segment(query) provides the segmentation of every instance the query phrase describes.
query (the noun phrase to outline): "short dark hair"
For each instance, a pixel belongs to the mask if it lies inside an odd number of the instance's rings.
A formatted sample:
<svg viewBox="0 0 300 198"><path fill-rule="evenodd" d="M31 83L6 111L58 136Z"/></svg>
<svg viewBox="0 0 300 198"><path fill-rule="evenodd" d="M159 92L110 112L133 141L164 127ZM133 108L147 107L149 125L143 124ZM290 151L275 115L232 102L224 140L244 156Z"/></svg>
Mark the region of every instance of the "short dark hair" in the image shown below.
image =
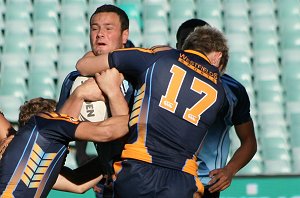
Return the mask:
<svg viewBox="0 0 300 198"><path fill-rule="evenodd" d="M182 23L178 29L176 35L176 41L177 39L176 47L177 49L181 49L183 44L185 40L191 32L193 32L196 27L201 26L207 25L210 26L206 21L200 19L192 18L194 19L190 19Z"/></svg>
<svg viewBox="0 0 300 198"><path fill-rule="evenodd" d="M121 24L121 31L123 32L125 30L129 29L129 20L128 16L125 11L118 7L114 5L108 4L104 4L96 9L94 13L91 15L90 20L90 24L91 26L91 21L94 15L99 13L108 12L113 12L117 14L119 16Z"/></svg>

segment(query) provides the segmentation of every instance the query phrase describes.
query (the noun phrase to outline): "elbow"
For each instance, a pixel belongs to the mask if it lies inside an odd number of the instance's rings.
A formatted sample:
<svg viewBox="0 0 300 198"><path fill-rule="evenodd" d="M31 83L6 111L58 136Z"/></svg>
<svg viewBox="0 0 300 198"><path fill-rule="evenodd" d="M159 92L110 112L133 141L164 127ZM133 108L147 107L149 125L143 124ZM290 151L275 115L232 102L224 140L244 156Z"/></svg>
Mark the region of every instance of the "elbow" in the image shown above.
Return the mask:
<svg viewBox="0 0 300 198"><path fill-rule="evenodd" d="M82 75L84 76L88 75L84 69L84 67L82 59L79 59L76 64L76 66L75 66L77 71Z"/></svg>
<svg viewBox="0 0 300 198"><path fill-rule="evenodd" d="M79 187L78 189L77 187L76 194L83 194L88 190L90 190L82 187Z"/></svg>
<svg viewBox="0 0 300 198"><path fill-rule="evenodd" d="M252 157L256 154L257 150L257 142L255 138L249 145L248 143L249 146L248 147L252 155Z"/></svg>
<svg viewBox="0 0 300 198"><path fill-rule="evenodd" d="M97 140L100 142L107 142L115 140L122 137L127 134L129 130L127 125L121 128L117 128L110 126L104 126L106 127L102 128L102 132L101 139Z"/></svg>
<svg viewBox="0 0 300 198"><path fill-rule="evenodd" d="M112 127L106 127L106 128L103 132L103 140L101 141L106 142L111 141L115 139L114 136L113 132Z"/></svg>

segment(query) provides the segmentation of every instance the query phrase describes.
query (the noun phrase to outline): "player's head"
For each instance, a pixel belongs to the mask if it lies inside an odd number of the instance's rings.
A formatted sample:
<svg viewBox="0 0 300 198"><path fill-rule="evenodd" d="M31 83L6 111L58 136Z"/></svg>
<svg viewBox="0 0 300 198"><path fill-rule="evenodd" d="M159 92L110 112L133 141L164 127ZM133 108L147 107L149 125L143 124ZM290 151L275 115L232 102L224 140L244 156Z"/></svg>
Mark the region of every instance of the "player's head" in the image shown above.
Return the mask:
<svg viewBox="0 0 300 198"><path fill-rule="evenodd" d="M116 49L123 48L128 39L129 33L129 19L125 11L114 5L105 4L97 8L95 12L92 15L90 19L90 42L93 53L97 55L108 53Z"/></svg>
<svg viewBox="0 0 300 198"><path fill-rule="evenodd" d="M201 26L203 27L198 27L191 33L189 35L186 39L182 47L183 50L191 49L192 50L196 50L201 52L207 55L213 65L217 66L222 73L226 68L229 56L228 54L229 52L228 43L227 45L227 40L222 32L217 29L213 27L207 26Z"/></svg>
<svg viewBox="0 0 300 198"><path fill-rule="evenodd" d="M182 23L178 29L176 35L176 41L177 39L176 47L177 49L181 49L185 39L186 39L191 32L193 32L196 27L200 26L209 25L206 21L200 19L192 18L194 19L190 19Z"/></svg>
<svg viewBox="0 0 300 198"><path fill-rule="evenodd" d="M34 98L30 100L25 102L24 104L20 106L19 121L18 119L19 127L20 127L24 126L33 115L43 112L51 112L55 111L56 103L56 101L52 99L47 99L40 97L36 98Z"/></svg>

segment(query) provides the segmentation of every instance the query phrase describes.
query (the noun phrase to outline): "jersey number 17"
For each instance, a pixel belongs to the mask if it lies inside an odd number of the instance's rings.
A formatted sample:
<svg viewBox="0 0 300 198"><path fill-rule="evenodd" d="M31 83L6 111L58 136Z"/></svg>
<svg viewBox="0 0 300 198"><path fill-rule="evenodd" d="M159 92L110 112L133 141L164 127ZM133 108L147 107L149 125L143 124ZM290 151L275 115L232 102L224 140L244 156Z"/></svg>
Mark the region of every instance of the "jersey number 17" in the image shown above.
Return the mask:
<svg viewBox="0 0 300 198"><path fill-rule="evenodd" d="M194 76L190 89L200 94L206 94L190 108L187 107L183 115L183 119L197 126L202 114L208 109L216 102L217 96L217 90L205 82L195 77ZM162 95L160 101L159 105L160 107L169 111L175 113L176 109L178 105L177 98L180 92L181 87L183 82L186 75L186 71L177 65L173 65L170 70L172 76L169 82L167 90L165 95Z"/></svg>

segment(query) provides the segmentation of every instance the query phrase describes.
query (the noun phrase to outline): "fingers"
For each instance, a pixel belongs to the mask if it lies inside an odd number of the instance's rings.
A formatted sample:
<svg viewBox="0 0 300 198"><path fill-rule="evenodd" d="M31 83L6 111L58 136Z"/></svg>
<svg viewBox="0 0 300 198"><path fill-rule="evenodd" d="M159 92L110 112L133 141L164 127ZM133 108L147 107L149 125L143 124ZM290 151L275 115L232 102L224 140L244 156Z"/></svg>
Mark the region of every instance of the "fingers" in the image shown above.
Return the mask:
<svg viewBox="0 0 300 198"><path fill-rule="evenodd" d="M222 178L219 180L209 188L209 190L211 193L224 190L225 189L228 187L229 187L230 184L228 180L223 180Z"/></svg>
<svg viewBox="0 0 300 198"><path fill-rule="evenodd" d="M227 174L227 172L223 169L216 169L212 171L211 170L210 175L211 179L208 184L212 186L209 189L209 190L211 193L224 190L225 189L230 186L232 180L232 176Z"/></svg>
<svg viewBox="0 0 300 198"><path fill-rule="evenodd" d="M95 78L98 85L103 92L109 97L110 95L114 95L114 93L119 92L121 84L124 79L123 75L119 73L117 69L113 68L111 69L110 69L103 71L100 73L95 74Z"/></svg>

